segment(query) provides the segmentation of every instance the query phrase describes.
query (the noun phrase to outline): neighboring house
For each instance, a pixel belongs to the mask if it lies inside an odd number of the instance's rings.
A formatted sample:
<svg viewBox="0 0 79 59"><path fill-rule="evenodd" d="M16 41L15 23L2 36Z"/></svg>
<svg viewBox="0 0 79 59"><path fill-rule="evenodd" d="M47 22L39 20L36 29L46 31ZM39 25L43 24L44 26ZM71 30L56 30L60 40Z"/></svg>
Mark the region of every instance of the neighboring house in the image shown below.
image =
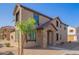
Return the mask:
<svg viewBox="0 0 79 59"><path fill-rule="evenodd" d="M2 39L7 40L9 41L10 39L10 33L16 29L12 26L5 26L0 28L1 32Z"/></svg>
<svg viewBox="0 0 79 59"><path fill-rule="evenodd" d="M76 28L69 26L68 29L68 40L66 41L70 42L74 42L77 41L76 29Z"/></svg>
<svg viewBox="0 0 79 59"><path fill-rule="evenodd" d="M16 46L17 47L16 43L17 45L17 42L15 40L15 27L13 26L3 26L5 27L1 27L0 30L0 36L1 38L0 39L4 41L4 45L3 43L4 47L6 43L10 43L10 46Z"/></svg>
<svg viewBox="0 0 79 59"><path fill-rule="evenodd" d="M79 27L76 28L77 39L79 42Z"/></svg>
<svg viewBox="0 0 79 59"><path fill-rule="evenodd" d="M33 34L35 35L34 36L32 39L32 36L28 35L27 34L27 38L25 40L25 44L23 45L27 48L30 47L34 47L38 46L36 47L47 48L49 46L51 46L62 43L63 42L67 42L67 26L69 25L64 24L60 19L59 17L52 18L43 14L33 10L29 8L23 6L19 4L17 4L14 10L15 22L15 23L19 21L20 23L22 20L26 20L31 17L32 17L36 20L37 24L37 29L36 27L37 32ZM16 31L15 36L17 33L17 36L15 38L17 39L15 40L22 39L22 37L21 33L17 27L16 26L16 30L15 33Z"/></svg>

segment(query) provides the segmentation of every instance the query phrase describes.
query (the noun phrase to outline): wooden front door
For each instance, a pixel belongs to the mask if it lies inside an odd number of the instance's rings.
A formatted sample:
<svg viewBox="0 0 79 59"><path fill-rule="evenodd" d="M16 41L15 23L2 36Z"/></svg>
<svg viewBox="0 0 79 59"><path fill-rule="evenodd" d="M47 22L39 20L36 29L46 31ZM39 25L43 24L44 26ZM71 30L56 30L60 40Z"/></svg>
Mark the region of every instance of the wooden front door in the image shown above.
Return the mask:
<svg viewBox="0 0 79 59"><path fill-rule="evenodd" d="M47 41L48 46L54 45L53 44L53 32L52 31L48 31L47 34L47 38L48 36Z"/></svg>

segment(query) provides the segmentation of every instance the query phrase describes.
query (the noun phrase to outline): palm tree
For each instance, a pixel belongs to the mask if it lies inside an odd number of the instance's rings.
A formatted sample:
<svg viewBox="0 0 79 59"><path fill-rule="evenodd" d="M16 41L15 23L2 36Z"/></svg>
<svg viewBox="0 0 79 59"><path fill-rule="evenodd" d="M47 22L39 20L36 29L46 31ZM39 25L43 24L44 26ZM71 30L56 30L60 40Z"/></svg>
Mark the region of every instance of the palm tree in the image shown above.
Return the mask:
<svg viewBox="0 0 79 59"><path fill-rule="evenodd" d="M16 26L18 27L22 35L20 36L22 36L21 40L18 41L19 45L18 48L19 46L18 53L22 55L23 53L23 46L24 40L26 36L26 34L28 34L32 32L33 32L37 31L35 29L36 20L35 22L34 18L30 17L32 18L29 18L20 22L17 22Z"/></svg>

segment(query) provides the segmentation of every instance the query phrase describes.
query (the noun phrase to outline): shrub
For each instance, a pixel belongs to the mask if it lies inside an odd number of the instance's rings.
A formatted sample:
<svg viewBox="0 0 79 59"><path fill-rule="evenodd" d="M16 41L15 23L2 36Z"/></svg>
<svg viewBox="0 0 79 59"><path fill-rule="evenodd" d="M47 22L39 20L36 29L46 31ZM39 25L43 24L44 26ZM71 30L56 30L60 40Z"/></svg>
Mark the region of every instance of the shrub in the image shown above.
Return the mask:
<svg viewBox="0 0 79 59"><path fill-rule="evenodd" d="M7 47L10 47L10 43L5 43L6 48Z"/></svg>

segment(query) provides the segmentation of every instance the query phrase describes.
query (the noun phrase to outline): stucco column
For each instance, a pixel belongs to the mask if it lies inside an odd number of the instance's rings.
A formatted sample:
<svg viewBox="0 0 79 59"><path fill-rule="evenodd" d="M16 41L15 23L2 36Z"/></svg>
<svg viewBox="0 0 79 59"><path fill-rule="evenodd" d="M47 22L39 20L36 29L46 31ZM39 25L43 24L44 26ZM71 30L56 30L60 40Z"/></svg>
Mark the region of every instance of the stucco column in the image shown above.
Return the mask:
<svg viewBox="0 0 79 59"><path fill-rule="evenodd" d="M43 30L43 48L47 48L47 31L45 30Z"/></svg>
<svg viewBox="0 0 79 59"><path fill-rule="evenodd" d="M53 46L56 45L56 32L53 32Z"/></svg>
<svg viewBox="0 0 79 59"><path fill-rule="evenodd" d="M18 53L19 55L23 55L23 39L22 34L23 34L21 30L19 33L19 34L18 47ZM22 10L20 6L19 7L20 11L19 12L19 22L21 22L22 18Z"/></svg>
<svg viewBox="0 0 79 59"><path fill-rule="evenodd" d="M38 29L40 30L37 30L36 39L36 45L39 47L43 48L43 34L42 29Z"/></svg>

